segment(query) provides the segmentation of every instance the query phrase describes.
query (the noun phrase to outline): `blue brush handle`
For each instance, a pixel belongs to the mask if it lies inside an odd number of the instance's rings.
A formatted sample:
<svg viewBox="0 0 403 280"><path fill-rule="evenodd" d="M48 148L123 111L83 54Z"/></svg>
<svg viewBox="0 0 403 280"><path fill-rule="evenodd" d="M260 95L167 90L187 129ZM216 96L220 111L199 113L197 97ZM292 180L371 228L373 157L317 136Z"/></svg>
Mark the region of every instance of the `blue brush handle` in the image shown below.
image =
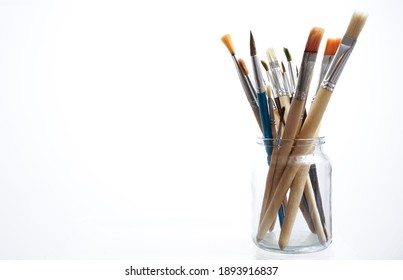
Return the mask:
<svg viewBox="0 0 403 280"><path fill-rule="evenodd" d="M282 227L284 219L285 213L284 214L285 210L284 212L285 209L284 204L281 204L280 208L279 209L278 214L280 225L280 227Z"/></svg>
<svg viewBox="0 0 403 280"><path fill-rule="evenodd" d="M271 139L273 137L270 124L270 119L267 101L266 93L264 92L260 92L258 93L257 94L257 99L259 107L259 112L261 120L264 138L269 138ZM267 159L269 166L272 153L272 147L269 145L265 145L266 150L267 154Z"/></svg>

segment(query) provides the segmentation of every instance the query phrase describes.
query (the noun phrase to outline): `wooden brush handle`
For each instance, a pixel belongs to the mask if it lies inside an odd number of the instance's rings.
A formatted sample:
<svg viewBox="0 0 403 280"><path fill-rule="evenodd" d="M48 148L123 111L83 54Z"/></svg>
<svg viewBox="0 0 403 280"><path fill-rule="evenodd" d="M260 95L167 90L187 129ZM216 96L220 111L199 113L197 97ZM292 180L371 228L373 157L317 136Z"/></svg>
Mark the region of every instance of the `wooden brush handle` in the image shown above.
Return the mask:
<svg viewBox="0 0 403 280"><path fill-rule="evenodd" d="M284 117L285 122L287 122L290 108L290 100L289 96L279 96L279 101L282 108L285 108Z"/></svg>
<svg viewBox="0 0 403 280"><path fill-rule="evenodd" d="M266 179L266 184L262 205L260 216L260 220L259 224L261 222L265 213L266 212L268 203L271 199L273 195L272 192L275 193L272 189L272 182L274 174L276 163L277 162L278 150L279 149L275 148L274 147L271 159L271 163L268 172Z"/></svg>
<svg viewBox="0 0 403 280"><path fill-rule="evenodd" d="M277 125L277 127L280 123L281 118L278 110L277 109L274 111L275 121ZM280 137L282 136L277 136Z"/></svg>
<svg viewBox="0 0 403 280"><path fill-rule="evenodd" d="M292 149L293 145L292 139L294 139L300 127L302 114L304 110L305 102L302 100L294 99L290 108L288 112L288 120L287 120L282 138L287 140L281 142L281 146L276 150L276 154L275 161L271 163L270 169L266 183L266 189L270 189L269 195L266 199L265 206L262 210L267 210L267 203L273 199L274 193L276 189L277 184L283 172L288 160L288 157ZM271 231L274 227L274 221L269 230Z"/></svg>
<svg viewBox="0 0 403 280"><path fill-rule="evenodd" d="M263 131L260 115L259 110L257 106L255 106L251 107L251 108L253 112L258 125L262 133L263 133Z"/></svg>
<svg viewBox="0 0 403 280"><path fill-rule="evenodd" d="M326 242L326 237L325 230L323 226L317 206L311 182L308 177L310 165L303 165L297 173L286 172L287 168L282 175L280 182L284 181L283 177L295 177L294 183L297 187L291 189L288 206L291 204L291 194L296 200L300 195L299 200L303 196L300 192L300 186L304 185L307 181L306 189L305 192L312 218L319 240L322 244ZM320 87L314 102L297 139L305 139L314 137L319 127L322 118L331 96L331 92ZM286 210L286 217L284 221L282 231L285 230L283 240L281 240L281 246L285 246L288 242L290 232L286 232L292 228L295 219L296 211L294 210L295 206L291 208L292 212ZM291 154L291 158L308 154L314 147L310 145L303 146L296 144L296 146ZM286 188L286 186L279 183L278 188Z"/></svg>
<svg viewBox="0 0 403 280"><path fill-rule="evenodd" d="M275 170L273 182L274 182L274 186L277 186L279 179L280 179L288 160L288 157L292 149L294 143L290 140L295 138L299 130L301 123L301 119L304 109L305 103L303 100L293 99L292 104L290 108L288 118L284 129L283 138L287 141L282 141L281 146L279 150L278 160L276 164L277 164Z"/></svg>
<svg viewBox="0 0 403 280"><path fill-rule="evenodd" d="M316 233L314 225L309 211L308 212L309 205L306 199L306 204L301 200L299 207L301 211L309 229L312 233ZM304 191L306 188L305 186L305 188Z"/></svg>
<svg viewBox="0 0 403 280"><path fill-rule="evenodd" d="M297 138L301 139L305 139L314 137L320 125L321 121L330 99L332 94L331 92L321 87L318 91L314 101L311 106L310 110L307 116L299 134Z"/></svg>
<svg viewBox="0 0 403 280"><path fill-rule="evenodd" d="M286 166L276 187L276 190L272 199L260 224L257 236L257 240L262 240L273 222L275 220L276 214L287 191L294 179L301 165L288 163ZM312 138L318 128L331 96L331 92L325 89L320 88L313 103L302 128L297 138L302 139ZM312 149L308 146L296 146L292 153L292 157L297 156L306 155ZM305 165L306 172L302 173L307 176L309 168ZM303 181L306 182L306 176ZM291 204L289 200L288 205Z"/></svg>
<svg viewBox="0 0 403 280"><path fill-rule="evenodd" d="M298 210L298 206L305 189L306 187L307 199L312 218L318 238L321 244L324 244L326 241L326 236L323 229L318 210L316 205L312 187L310 184L310 180L307 180L307 174L309 170L309 165L303 165L298 171L295 176L293 185L290 190L290 193L285 217L281 231L279 241L279 246L282 250L287 246L292 230L296 217Z"/></svg>
<svg viewBox="0 0 403 280"><path fill-rule="evenodd" d="M309 171L309 166L307 170L302 170L306 173L301 173L301 176L304 176L306 180L305 180L306 184L305 185L304 192L306 196L309 207L309 208L315 229L316 234L317 233L320 243L323 244L327 241L327 239L318 208L316 203L315 196L310 178L307 175ZM301 177L301 180L305 179L303 178ZM300 172L302 169L301 167Z"/></svg>
<svg viewBox="0 0 403 280"><path fill-rule="evenodd" d="M269 203L267 209L259 226L258 232L256 237L258 241L262 240L275 220L277 212L280 207L285 196L299 168L299 165L287 165L285 171L292 176L283 176L281 181L280 179L279 185L274 193L273 199ZM290 203L288 201L288 206Z"/></svg>
<svg viewBox="0 0 403 280"><path fill-rule="evenodd" d="M280 148L273 151L273 155L269 172L266 182L266 193L262 209L261 217L263 217L264 212L267 208L267 204L273 197L276 185L280 175L281 175L288 159L288 156L292 148L293 143L289 139L294 139L298 130L300 122L300 117L304 108L304 101L295 100L292 102L296 104L293 104L290 108L289 100L289 96L282 96L278 98L280 102L285 109L284 118L286 118L290 112L290 117L286 123L285 129L282 138L288 140L282 142ZM280 170L276 170L279 168Z"/></svg>
<svg viewBox="0 0 403 280"><path fill-rule="evenodd" d="M308 178L310 179L312 183L312 187L315 197L316 204L318 208L319 213L323 227L324 227L325 233L327 236L326 227L326 219L323 207L322 199L320 190L320 186L319 186L317 173L316 166L315 164L311 164L309 171L309 174Z"/></svg>
<svg viewBox="0 0 403 280"><path fill-rule="evenodd" d="M288 204L285 210L286 214L284 220L283 225L281 229L279 241L279 245L280 249L284 249L288 244L288 243L292 230L298 210L301 199L304 189L305 184L302 182L303 176L303 168L301 168L296 174L293 185L290 190L290 196L289 194Z"/></svg>

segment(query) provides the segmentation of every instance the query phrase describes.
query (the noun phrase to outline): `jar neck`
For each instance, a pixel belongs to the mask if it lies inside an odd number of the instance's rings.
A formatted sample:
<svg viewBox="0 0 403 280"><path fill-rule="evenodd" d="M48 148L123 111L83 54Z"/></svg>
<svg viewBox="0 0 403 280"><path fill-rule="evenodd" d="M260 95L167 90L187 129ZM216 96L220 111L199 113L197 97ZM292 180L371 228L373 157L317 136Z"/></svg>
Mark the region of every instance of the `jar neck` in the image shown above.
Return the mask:
<svg viewBox="0 0 403 280"><path fill-rule="evenodd" d="M319 148L320 149L325 143L325 137L318 137L303 139L278 139L268 138L258 137L257 140L257 144L260 145L275 147L279 147L283 145L291 145L292 147L297 146L301 147L305 146L310 147L314 147L315 149Z"/></svg>

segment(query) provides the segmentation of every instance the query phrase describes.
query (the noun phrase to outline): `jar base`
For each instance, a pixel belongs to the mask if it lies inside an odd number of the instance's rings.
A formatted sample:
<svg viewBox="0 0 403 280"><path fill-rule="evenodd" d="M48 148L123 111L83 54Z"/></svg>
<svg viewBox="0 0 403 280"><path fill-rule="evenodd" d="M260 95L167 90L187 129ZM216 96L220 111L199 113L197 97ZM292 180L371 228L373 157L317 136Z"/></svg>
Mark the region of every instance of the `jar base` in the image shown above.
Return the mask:
<svg viewBox="0 0 403 280"><path fill-rule="evenodd" d="M256 238L252 238L256 246L263 250L272 252L276 253L293 254L297 254L312 253L320 251L325 249L331 244L331 240L328 240L325 244L321 244L318 239L316 234L304 231L294 231L290 240L287 247L281 250L278 244L280 233L279 231L274 231L266 234L263 240L257 242Z"/></svg>

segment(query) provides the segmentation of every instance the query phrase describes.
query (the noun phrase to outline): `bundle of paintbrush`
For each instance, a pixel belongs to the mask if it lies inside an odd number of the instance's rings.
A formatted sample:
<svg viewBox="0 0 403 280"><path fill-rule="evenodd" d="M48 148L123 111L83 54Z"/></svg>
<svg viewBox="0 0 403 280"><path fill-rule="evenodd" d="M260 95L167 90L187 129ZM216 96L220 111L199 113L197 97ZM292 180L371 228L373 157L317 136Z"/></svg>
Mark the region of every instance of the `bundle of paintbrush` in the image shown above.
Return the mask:
<svg viewBox="0 0 403 280"><path fill-rule="evenodd" d="M318 136L320 122L339 77L352 51L356 41L366 21L366 15L359 13L354 13L343 39L328 39L322 61L319 77L319 84L312 100L308 113L306 109L309 90L314 71L314 67L323 35L324 29L317 27L311 28L299 69L295 66L289 50L284 48L287 68L283 62L279 62L273 48L267 49L267 62L258 58L254 38L251 31L250 36L250 52L253 77L252 83L245 61L235 58L235 51L229 34L223 36L222 40L230 52L239 76L240 81L265 140L271 142L266 147L268 170L262 202L256 241L261 242L272 231L278 215L280 224L280 236L278 240L278 245L280 249L286 248L293 230L293 226L299 208L307 226L320 244L325 244L329 242L329 222L325 216L322 203L321 190L315 163L294 160L311 154L313 149L312 145L302 145L300 139L313 139ZM264 79L262 72L267 72Z"/></svg>

